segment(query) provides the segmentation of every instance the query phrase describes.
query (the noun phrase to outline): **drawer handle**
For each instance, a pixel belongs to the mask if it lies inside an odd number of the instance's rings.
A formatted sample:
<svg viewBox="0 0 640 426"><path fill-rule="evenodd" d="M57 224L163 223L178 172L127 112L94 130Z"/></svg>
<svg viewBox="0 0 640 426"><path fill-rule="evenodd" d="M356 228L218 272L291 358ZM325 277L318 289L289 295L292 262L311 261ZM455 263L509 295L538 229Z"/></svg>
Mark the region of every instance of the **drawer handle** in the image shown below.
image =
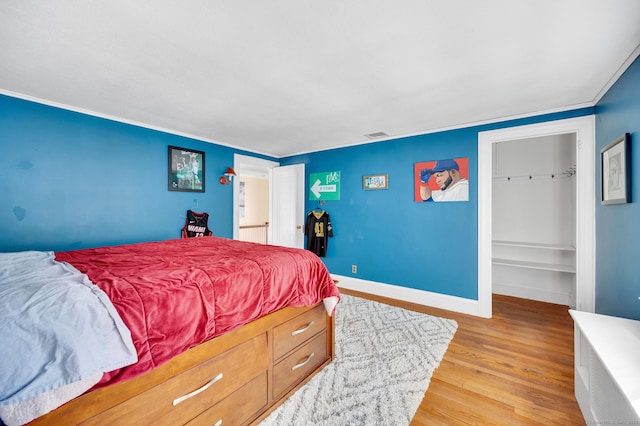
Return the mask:
<svg viewBox="0 0 640 426"><path fill-rule="evenodd" d="M173 407L180 403L206 390L210 387L215 383L223 378L223 373L220 373L211 380L206 384L200 388L194 391L175 399L173 402Z"/></svg>
<svg viewBox="0 0 640 426"><path fill-rule="evenodd" d="M297 369L302 367L308 363L314 355L313 351L310 355L308 355L306 359L300 363L295 365L291 368L291 371L295 371Z"/></svg>
<svg viewBox="0 0 640 426"><path fill-rule="evenodd" d="M220 419L212 426L221 426L223 423L222 419Z"/></svg>
<svg viewBox="0 0 640 426"><path fill-rule="evenodd" d="M311 321L309 324L299 329L292 332L291 335L294 336L298 334L300 334L306 331L311 327L314 325L314 321Z"/></svg>

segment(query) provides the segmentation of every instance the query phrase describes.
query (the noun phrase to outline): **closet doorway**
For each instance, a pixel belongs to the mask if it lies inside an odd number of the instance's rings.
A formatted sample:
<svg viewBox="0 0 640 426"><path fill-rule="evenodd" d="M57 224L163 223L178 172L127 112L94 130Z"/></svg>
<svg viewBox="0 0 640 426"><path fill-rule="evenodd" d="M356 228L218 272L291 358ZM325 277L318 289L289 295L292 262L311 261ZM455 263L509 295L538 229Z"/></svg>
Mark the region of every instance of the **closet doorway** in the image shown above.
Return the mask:
<svg viewBox="0 0 640 426"><path fill-rule="evenodd" d="M565 274L563 283L550 284L553 291L560 287L569 300L575 300L575 307L579 310L594 312L595 207L595 116L583 117L504 129L479 133L478 156L478 221L478 315L491 318L494 268L520 268L528 263L530 267L542 264L570 265L571 270L552 271L561 275ZM504 144L501 151L509 158L511 143L521 143L528 140L544 145L554 140L563 140L565 151L569 143L573 152L565 153L569 158L575 154L575 166L574 175L565 179L574 179L575 201L556 203L572 205L575 214L571 216L575 223L567 219L562 226L572 226L572 230L546 230L547 235L554 235L545 241L533 239L534 233L529 230L518 230L519 234L514 238L505 237L508 228L496 228L494 233L494 218L498 220L504 212L494 214L494 178L510 177L497 175L495 161L499 162L500 144ZM520 297L527 295L527 286L520 286ZM496 203L507 197L502 194L496 194ZM520 179L528 179L528 174L513 174ZM572 172L571 165L558 172ZM503 286L498 292L512 291ZM535 278L529 278L529 283L535 282ZM536 237L545 234L541 231ZM548 278L542 278L548 284Z"/></svg>
<svg viewBox="0 0 640 426"><path fill-rule="evenodd" d="M556 135L493 143L492 226L492 293L576 307L575 241L576 237L576 152L575 133Z"/></svg>

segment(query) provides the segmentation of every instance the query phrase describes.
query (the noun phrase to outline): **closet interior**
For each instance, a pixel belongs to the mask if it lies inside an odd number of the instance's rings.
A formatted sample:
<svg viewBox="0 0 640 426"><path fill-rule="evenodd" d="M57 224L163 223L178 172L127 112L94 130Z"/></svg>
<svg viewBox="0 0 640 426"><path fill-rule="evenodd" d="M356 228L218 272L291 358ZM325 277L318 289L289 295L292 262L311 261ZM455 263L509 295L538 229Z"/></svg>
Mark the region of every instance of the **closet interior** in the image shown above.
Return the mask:
<svg viewBox="0 0 640 426"><path fill-rule="evenodd" d="M566 305L574 308L576 304L576 177L576 137L574 133L502 142L493 144L492 221L492 287L494 293Z"/></svg>

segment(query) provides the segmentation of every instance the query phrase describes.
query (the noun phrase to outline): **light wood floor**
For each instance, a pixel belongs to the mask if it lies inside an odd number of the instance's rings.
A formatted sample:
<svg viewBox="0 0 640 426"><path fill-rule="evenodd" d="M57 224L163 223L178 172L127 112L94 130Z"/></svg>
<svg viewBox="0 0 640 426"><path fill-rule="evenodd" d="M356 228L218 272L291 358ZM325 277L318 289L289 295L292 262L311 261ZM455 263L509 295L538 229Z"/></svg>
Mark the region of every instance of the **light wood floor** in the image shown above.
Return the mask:
<svg viewBox="0 0 640 426"><path fill-rule="evenodd" d="M493 295L493 318L485 319L352 291L341 288L341 292L457 321L458 329L440 365L435 371L428 389L411 425L585 425L574 394L573 322L565 306L497 295Z"/></svg>

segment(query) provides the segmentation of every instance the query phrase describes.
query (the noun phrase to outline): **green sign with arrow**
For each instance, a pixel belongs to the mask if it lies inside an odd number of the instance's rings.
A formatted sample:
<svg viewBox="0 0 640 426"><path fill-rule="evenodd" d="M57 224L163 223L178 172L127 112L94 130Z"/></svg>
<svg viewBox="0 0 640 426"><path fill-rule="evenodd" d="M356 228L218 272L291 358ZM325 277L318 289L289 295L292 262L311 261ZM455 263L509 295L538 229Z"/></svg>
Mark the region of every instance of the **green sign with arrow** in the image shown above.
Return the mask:
<svg viewBox="0 0 640 426"><path fill-rule="evenodd" d="M309 181L310 183L309 200L340 200L340 171L332 171L334 172L311 173Z"/></svg>

